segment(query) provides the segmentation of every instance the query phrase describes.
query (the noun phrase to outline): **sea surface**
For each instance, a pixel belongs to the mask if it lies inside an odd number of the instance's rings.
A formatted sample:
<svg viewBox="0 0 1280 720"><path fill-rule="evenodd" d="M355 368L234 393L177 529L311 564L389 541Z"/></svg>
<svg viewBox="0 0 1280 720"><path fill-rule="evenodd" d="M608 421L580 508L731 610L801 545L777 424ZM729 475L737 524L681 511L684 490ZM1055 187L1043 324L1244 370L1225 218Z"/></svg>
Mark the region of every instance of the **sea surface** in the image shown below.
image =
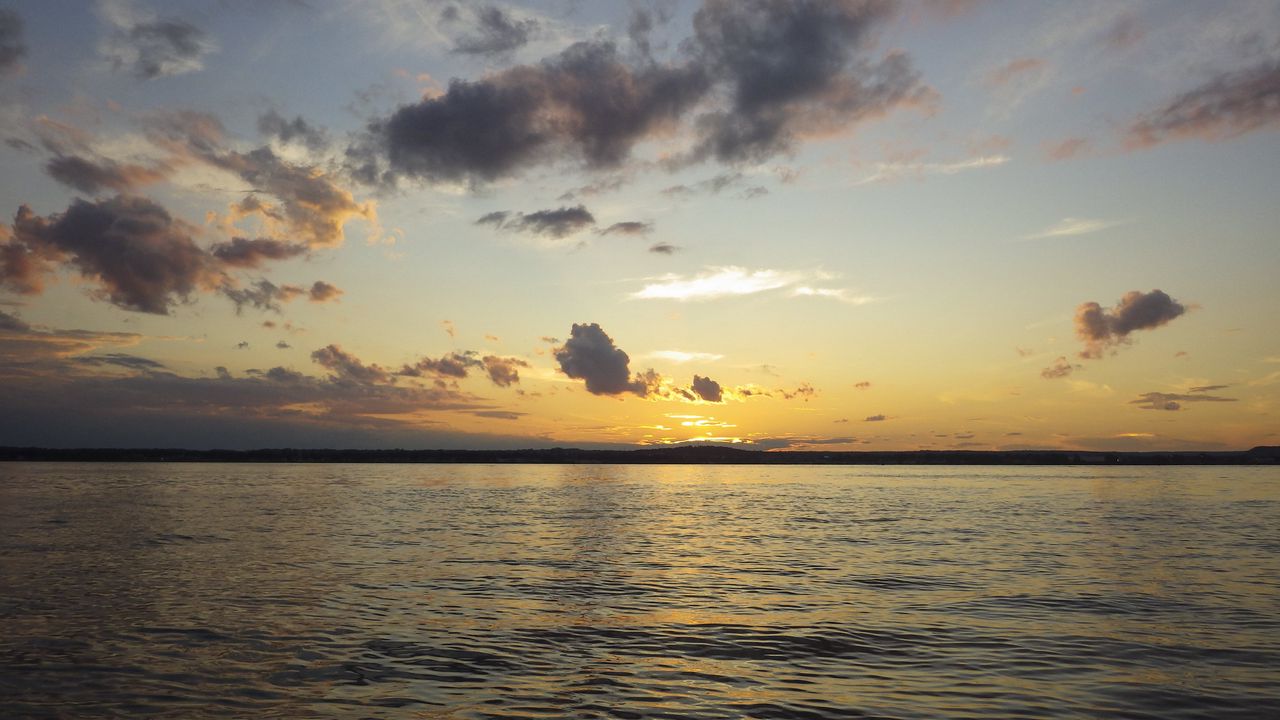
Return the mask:
<svg viewBox="0 0 1280 720"><path fill-rule="evenodd" d="M1094 718L1280 718L1280 470L1243 467L879 467L118 464L0 464L0 718Z"/></svg>

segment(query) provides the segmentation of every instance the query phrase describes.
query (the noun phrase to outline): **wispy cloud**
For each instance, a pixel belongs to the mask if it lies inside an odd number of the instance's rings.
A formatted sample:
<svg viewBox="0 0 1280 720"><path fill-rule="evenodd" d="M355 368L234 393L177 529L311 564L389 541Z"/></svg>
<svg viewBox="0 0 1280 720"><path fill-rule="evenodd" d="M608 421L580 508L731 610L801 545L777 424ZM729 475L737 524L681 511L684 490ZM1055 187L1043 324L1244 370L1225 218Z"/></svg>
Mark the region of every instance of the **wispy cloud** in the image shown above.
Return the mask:
<svg viewBox="0 0 1280 720"><path fill-rule="evenodd" d="M709 267L693 276L669 274L654 278L640 290L630 294L634 299L668 299L680 301L705 300L734 296L743 296L790 288L792 296L810 296L831 298L854 304L864 304L872 299L853 295L844 289L815 287L807 283L833 279L832 274L816 271L788 271L772 269L753 270L736 266Z"/></svg>
<svg viewBox="0 0 1280 720"><path fill-rule="evenodd" d="M1067 217L1058 222L1041 232L1023 236L1023 239L1044 239L1062 237L1068 237L1088 234L1124 224L1129 221L1123 220L1108 220Z"/></svg>
<svg viewBox="0 0 1280 720"><path fill-rule="evenodd" d="M893 162L879 162L874 164L874 173L858 181L858 185L893 181L906 177L921 177L929 175L953 175L964 171L999 166L1010 162L1011 158L1004 155L986 155L965 160L943 163L936 163L905 161Z"/></svg>
<svg viewBox="0 0 1280 720"><path fill-rule="evenodd" d="M724 356L720 354L701 352L689 352L677 350L661 350L648 353L643 357L664 360L671 363L682 364L690 362L712 362L722 359Z"/></svg>

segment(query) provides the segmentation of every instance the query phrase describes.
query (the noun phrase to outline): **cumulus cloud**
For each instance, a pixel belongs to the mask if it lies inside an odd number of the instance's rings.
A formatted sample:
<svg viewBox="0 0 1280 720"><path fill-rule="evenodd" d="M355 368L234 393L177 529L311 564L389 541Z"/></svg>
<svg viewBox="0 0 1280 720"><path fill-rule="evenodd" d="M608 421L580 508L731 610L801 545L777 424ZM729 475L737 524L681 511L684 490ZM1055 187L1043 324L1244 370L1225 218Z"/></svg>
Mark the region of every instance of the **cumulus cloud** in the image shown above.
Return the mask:
<svg viewBox="0 0 1280 720"><path fill-rule="evenodd" d="M691 386L692 391L703 401L717 403L722 402L723 398L723 391L721 385L717 382L708 377L699 376L695 374Z"/></svg>
<svg viewBox="0 0 1280 720"><path fill-rule="evenodd" d="M204 58L216 49L215 43L198 27L179 19L147 17L138 14L124 1L102 3L100 7L106 20L114 28L100 44L100 53L116 69L130 72L140 79L148 80L202 70Z"/></svg>
<svg viewBox="0 0 1280 720"><path fill-rule="evenodd" d="M331 344L312 352L311 359L321 366L330 371L333 381L364 385L390 383L393 379L391 373L377 364L365 364L353 355L345 351L339 345Z"/></svg>
<svg viewBox="0 0 1280 720"><path fill-rule="evenodd" d="M553 353L561 371L570 378L583 380L589 393L601 395L618 395L624 393L632 393L643 397L647 395L649 385L643 377L637 376L633 378L629 367L630 359L627 353L615 345L613 340L597 323L583 324L574 323L568 340Z"/></svg>
<svg viewBox="0 0 1280 720"><path fill-rule="evenodd" d="M243 287L227 282L220 287L220 292L235 304L237 314L241 313L246 305L260 310L281 312L281 303L288 302L305 293L304 289L295 285L277 285L265 279L259 279Z"/></svg>
<svg viewBox="0 0 1280 720"><path fill-rule="evenodd" d="M0 8L0 78L18 68L27 51L24 39L24 29L22 19L17 13L7 8Z"/></svg>
<svg viewBox="0 0 1280 720"><path fill-rule="evenodd" d="M0 280L18 293L40 292L44 277L62 263L73 266L80 275L98 285L95 294L124 309L163 315L197 289L220 286L222 277L213 265L210 256L191 240L192 228L170 216L164 208L144 198L119 196L95 202L76 199L65 212L41 217L25 204L17 211L11 231L11 240L0 248Z"/></svg>
<svg viewBox="0 0 1280 720"><path fill-rule="evenodd" d="M340 296L344 294L343 290L325 281L317 280L313 284L307 291L311 302L324 303L322 302L336 301Z"/></svg>
<svg viewBox="0 0 1280 720"><path fill-rule="evenodd" d="M489 355L482 358L483 366L491 382L500 387L506 387L519 383L520 379L518 369L531 367L527 362L519 358Z"/></svg>
<svg viewBox="0 0 1280 720"><path fill-rule="evenodd" d="M516 19L509 11L493 6L481 6L473 10L475 25L474 30L460 36L455 41L453 52L461 54L504 56L526 45L539 28L540 24L535 18Z"/></svg>
<svg viewBox="0 0 1280 720"><path fill-rule="evenodd" d="M1125 144L1131 148L1145 148L1172 140L1196 137L1209 140L1219 140L1234 137L1256 130L1280 126L1280 71L1280 61L1269 60L1250 67L1223 73L1174 98L1161 107L1143 115L1130 124L1125 135Z"/></svg>
<svg viewBox="0 0 1280 720"><path fill-rule="evenodd" d="M582 204L578 206L544 210L526 214L506 211L497 211L486 214L477 220L476 224L493 226L498 229L542 235L557 239L576 233L596 222L594 217Z"/></svg>
<svg viewBox="0 0 1280 720"><path fill-rule="evenodd" d="M380 183L408 177L432 181L480 183L511 176L530 166L571 157L593 168L614 168L627 161L635 144L691 120L695 145L675 163L712 159L732 163L760 160L793 147L799 139L838 132L900 106L927 103L933 98L904 54L893 53L878 59L870 57L875 32L893 12L894 4L885 0L838 0L796 4L762 0L707 0L693 16L693 33L672 62L659 62L641 52L636 60L626 60L611 41L582 41L539 63L512 67L474 81L453 80L444 93L405 106L371 123L364 138L348 150L352 171L366 182ZM509 38L511 33L499 30L494 37ZM479 48L503 44L480 42Z"/></svg>
<svg viewBox="0 0 1280 720"><path fill-rule="evenodd" d="M91 159L75 155L57 155L46 162L45 169L50 176L62 184L88 194L94 194L102 190L126 191L165 179L171 169L163 166L146 166L128 163L120 163L107 158Z"/></svg>
<svg viewBox="0 0 1280 720"><path fill-rule="evenodd" d="M466 351L462 352L452 352L438 358L425 357L412 365L405 365L397 374L405 376L417 377L424 375L430 375L460 379L468 378L468 369L483 367L483 363L477 356L476 351Z"/></svg>
<svg viewBox="0 0 1280 720"><path fill-rule="evenodd" d="M1138 405L1140 409L1170 411L1178 411L1183 409L1183 405L1187 403L1208 402L1236 402L1237 399L1204 394L1193 389L1191 393L1185 394L1154 392L1143 393L1137 399L1130 401L1130 404ZM1217 389L1225 386L1210 386Z"/></svg>
<svg viewBox="0 0 1280 720"><path fill-rule="evenodd" d="M1185 313L1187 308L1157 288L1148 293L1130 291L1111 309L1105 309L1095 302L1082 303L1077 309L1075 317L1075 327L1077 335L1085 344L1085 349L1078 354L1081 358L1096 359L1103 357L1105 351L1128 342L1130 334L1136 331L1154 329L1170 322Z"/></svg>

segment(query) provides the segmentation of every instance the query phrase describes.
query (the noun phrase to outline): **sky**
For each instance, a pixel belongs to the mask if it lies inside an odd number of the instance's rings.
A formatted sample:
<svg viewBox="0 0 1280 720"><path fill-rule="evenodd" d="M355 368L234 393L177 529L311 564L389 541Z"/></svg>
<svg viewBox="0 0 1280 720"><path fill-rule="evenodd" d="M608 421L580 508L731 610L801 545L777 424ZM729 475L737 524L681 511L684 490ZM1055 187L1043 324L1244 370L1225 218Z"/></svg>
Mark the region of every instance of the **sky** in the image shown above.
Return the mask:
<svg viewBox="0 0 1280 720"><path fill-rule="evenodd" d="M1117 450L1243 449L1280 442L1280 3L784 0L456 2L445 0L0 2L0 446L230 448L295 447L424 448L625 447L713 442L760 450L1056 449Z"/></svg>

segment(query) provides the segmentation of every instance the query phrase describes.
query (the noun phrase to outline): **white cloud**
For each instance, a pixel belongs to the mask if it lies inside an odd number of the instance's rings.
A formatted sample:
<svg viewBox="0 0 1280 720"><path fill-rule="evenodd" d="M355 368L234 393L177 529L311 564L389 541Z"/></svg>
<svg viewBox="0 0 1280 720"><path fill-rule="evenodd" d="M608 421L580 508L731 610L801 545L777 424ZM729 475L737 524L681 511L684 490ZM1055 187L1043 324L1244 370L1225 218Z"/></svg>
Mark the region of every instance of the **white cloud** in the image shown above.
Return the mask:
<svg viewBox="0 0 1280 720"><path fill-rule="evenodd" d="M869 176L858 181L859 185L891 181L906 177L921 177L927 175L953 175L968 170L999 166L1011 161L1007 155L991 155L947 163L903 162L879 162L874 164L874 172Z"/></svg>
<svg viewBox="0 0 1280 720"><path fill-rule="evenodd" d="M735 266L709 267L693 276L669 274L656 278L629 296L635 299L668 299L680 301L705 300L734 296L743 296L792 287L791 296L810 296L825 297L861 305L870 300L848 294L848 290L833 288L817 288L803 283L833 279L832 274L819 271L809 272L768 269L753 270Z"/></svg>
<svg viewBox="0 0 1280 720"><path fill-rule="evenodd" d="M681 364L691 362L713 362L722 359L724 356L720 354L701 352L688 352L677 350L660 350L648 353L643 357L664 360L672 363Z"/></svg>
<svg viewBox="0 0 1280 720"><path fill-rule="evenodd" d="M1120 221L1067 217L1041 232L1025 236L1023 239L1040 239L1075 236L1092 233L1120 225L1127 221Z"/></svg>

